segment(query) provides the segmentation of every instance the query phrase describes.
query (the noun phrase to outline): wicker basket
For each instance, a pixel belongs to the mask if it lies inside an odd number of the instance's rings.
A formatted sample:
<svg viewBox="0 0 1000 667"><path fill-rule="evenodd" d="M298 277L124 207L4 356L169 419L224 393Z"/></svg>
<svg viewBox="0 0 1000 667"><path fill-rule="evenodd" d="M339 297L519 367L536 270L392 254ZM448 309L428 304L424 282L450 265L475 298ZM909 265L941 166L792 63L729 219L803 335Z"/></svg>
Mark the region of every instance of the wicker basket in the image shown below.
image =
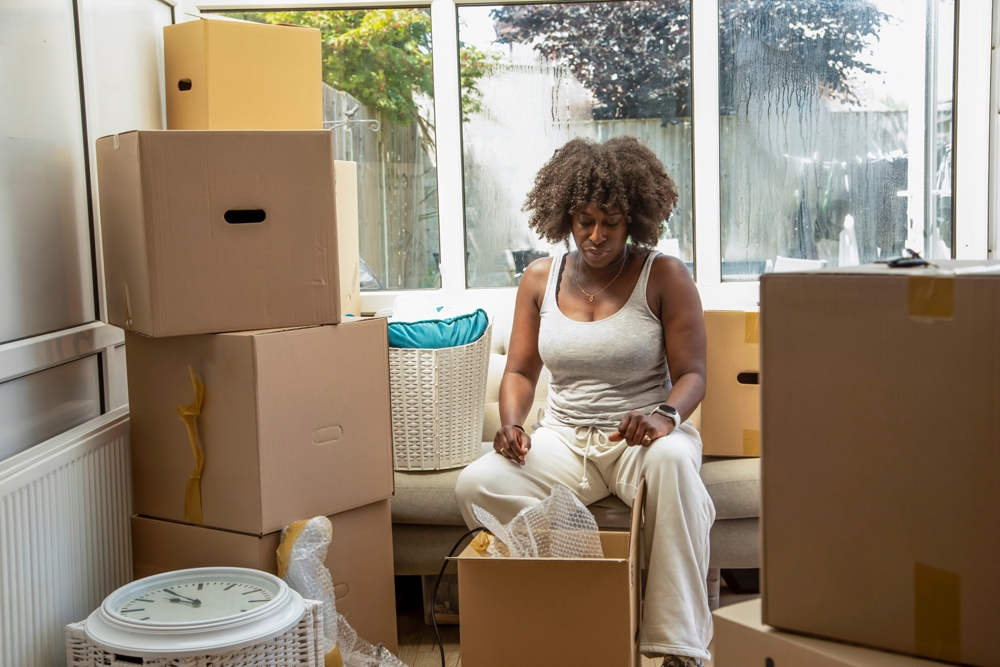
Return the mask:
<svg viewBox="0 0 1000 667"><path fill-rule="evenodd" d="M322 604L307 599L305 614L298 624L280 636L267 642L220 654L178 658L163 657L157 658L119 660L116 654L107 652L91 643L86 636L83 622L70 624L65 628L67 667L94 667L98 666L133 667L140 665L147 667L266 667L290 666L303 667L324 667L323 643L323 625Z"/></svg>
<svg viewBox="0 0 1000 667"><path fill-rule="evenodd" d="M484 405L492 328L492 322L477 342L463 346L438 349L413 349L393 348L389 350L392 419L395 469L407 471L438 470L465 466L477 459L481 445Z"/></svg>

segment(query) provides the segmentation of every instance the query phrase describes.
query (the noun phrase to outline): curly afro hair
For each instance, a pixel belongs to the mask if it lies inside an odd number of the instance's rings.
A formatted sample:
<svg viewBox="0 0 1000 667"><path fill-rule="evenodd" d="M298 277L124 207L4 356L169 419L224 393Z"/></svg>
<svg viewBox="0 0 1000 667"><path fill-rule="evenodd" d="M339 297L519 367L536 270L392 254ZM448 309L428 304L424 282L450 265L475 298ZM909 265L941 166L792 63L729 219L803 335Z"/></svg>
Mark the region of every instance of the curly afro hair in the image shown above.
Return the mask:
<svg viewBox="0 0 1000 667"><path fill-rule="evenodd" d="M530 212L529 227L551 243L567 241L570 235L572 215L587 204L595 204L603 209L617 205L627 217L629 234L634 244L645 247L655 247L678 197L676 186L655 154L633 137L623 136L600 143L578 138L572 140L556 151L551 159L539 170L522 210Z"/></svg>

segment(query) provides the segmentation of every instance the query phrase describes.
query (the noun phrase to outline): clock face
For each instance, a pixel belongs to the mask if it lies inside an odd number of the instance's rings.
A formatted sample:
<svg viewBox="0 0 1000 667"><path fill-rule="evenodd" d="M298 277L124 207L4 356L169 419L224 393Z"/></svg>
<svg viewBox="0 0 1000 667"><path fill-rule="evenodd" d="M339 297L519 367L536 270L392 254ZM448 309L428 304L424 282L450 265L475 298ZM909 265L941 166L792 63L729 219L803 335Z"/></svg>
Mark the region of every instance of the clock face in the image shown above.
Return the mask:
<svg viewBox="0 0 1000 667"><path fill-rule="evenodd" d="M120 615L133 621L153 623L183 623L207 621L244 614L266 607L274 598L278 591L276 586L264 578L222 577L187 577L173 581L161 579L146 589L134 591L123 599L116 600L117 604L113 609Z"/></svg>
<svg viewBox="0 0 1000 667"><path fill-rule="evenodd" d="M306 614L307 606L302 597L274 575L256 570L230 567L208 567L174 571L151 576L125 585L114 592L87 619L85 629L88 640L107 651L142 657L184 657L209 654L249 646L278 636L295 626Z"/></svg>

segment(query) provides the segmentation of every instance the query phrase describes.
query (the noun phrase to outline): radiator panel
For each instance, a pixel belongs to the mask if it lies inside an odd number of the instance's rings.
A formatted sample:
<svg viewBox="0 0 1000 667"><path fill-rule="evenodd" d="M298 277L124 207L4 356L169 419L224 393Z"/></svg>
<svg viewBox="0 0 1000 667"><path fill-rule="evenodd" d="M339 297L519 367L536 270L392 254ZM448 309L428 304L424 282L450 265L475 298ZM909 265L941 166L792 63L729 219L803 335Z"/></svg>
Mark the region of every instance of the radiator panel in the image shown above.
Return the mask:
<svg viewBox="0 0 1000 667"><path fill-rule="evenodd" d="M63 626L83 619L101 603L106 595L131 580L131 553L129 529L131 498L127 408L120 408L0 464L0 667L65 665Z"/></svg>

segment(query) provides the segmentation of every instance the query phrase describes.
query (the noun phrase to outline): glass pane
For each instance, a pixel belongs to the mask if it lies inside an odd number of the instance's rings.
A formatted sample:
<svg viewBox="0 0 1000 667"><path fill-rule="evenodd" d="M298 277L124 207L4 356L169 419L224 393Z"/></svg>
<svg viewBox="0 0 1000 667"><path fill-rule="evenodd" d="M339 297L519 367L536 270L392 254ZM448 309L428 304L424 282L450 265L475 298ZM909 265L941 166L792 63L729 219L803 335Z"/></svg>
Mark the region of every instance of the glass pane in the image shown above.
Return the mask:
<svg viewBox="0 0 1000 667"><path fill-rule="evenodd" d="M721 209L722 271L725 280L755 280L765 270L781 270L782 258L812 259L817 265L848 266L897 257L909 248L931 258L952 257L951 182L954 0L793 0L777 3L754 0L720 0Z"/></svg>
<svg viewBox="0 0 1000 667"><path fill-rule="evenodd" d="M336 137L336 159L358 162L361 290L440 288L436 155L430 12L426 9L349 10L226 13L230 17L261 22L305 25L320 29L323 38L324 118Z"/></svg>
<svg viewBox="0 0 1000 667"><path fill-rule="evenodd" d="M0 460L3 460L100 415L99 356L95 355L0 384Z"/></svg>
<svg viewBox="0 0 1000 667"><path fill-rule="evenodd" d="M602 141L616 136L633 135L655 152L678 187L679 199L659 246L662 252L680 257L693 266L692 170L692 141L690 115L689 2L680 1L658 2L635 0L630 2L476 7L459 6L459 38L461 43L464 177L468 286L475 287L516 285L525 266L536 257L549 255L553 248L527 228L528 215L520 209L539 169L567 140L580 137Z"/></svg>
<svg viewBox="0 0 1000 667"><path fill-rule="evenodd" d="M95 319L94 286L86 192L84 149L72 0L15 0L0 3L0 90L7 91L0 96L0 314L0 343L78 325Z"/></svg>

